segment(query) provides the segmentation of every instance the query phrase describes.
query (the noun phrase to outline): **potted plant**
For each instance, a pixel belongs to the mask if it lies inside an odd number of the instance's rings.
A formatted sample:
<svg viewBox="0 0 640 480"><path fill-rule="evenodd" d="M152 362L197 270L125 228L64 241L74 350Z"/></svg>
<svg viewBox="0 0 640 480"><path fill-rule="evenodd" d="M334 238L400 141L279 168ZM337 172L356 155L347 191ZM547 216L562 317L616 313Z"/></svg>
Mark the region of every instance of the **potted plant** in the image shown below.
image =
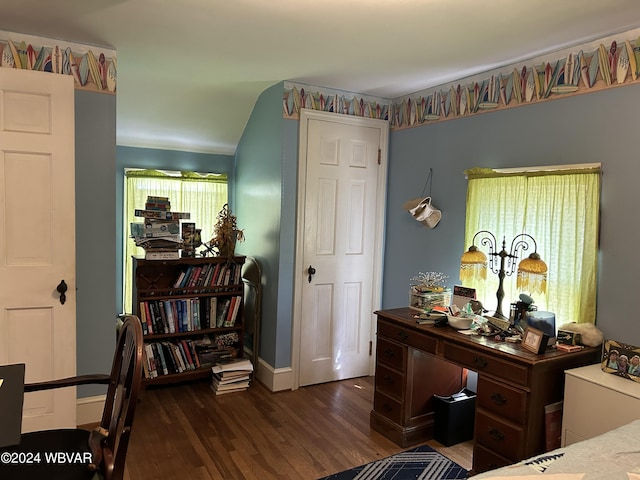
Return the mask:
<svg viewBox="0 0 640 480"><path fill-rule="evenodd" d="M209 244L218 255L230 257L234 256L236 242L244 242L244 232L237 227L237 218L232 213L227 203L225 204L217 216L216 222L214 226L214 235Z"/></svg>

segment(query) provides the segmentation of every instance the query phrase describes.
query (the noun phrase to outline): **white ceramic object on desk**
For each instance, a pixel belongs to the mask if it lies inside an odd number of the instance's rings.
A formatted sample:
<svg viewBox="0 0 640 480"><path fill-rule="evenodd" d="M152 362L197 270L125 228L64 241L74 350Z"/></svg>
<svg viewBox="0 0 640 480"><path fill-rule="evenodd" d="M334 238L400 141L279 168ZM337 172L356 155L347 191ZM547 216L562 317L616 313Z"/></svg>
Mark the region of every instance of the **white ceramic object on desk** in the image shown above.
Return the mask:
<svg viewBox="0 0 640 480"><path fill-rule="evenodd" d="M448 322L451 327L455 329L460 330L468 329L471 325L474 319L471 317L456 316L448 315Z"/></svg>

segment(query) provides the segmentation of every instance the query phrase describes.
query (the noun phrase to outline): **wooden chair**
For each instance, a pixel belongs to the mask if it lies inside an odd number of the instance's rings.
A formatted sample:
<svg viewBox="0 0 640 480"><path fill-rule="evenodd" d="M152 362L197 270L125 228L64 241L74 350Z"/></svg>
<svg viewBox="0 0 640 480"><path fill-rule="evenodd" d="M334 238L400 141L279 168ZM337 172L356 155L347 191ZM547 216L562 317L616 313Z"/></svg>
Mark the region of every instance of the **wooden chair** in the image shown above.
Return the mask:
<svg viewBox="0 0 640 480"><path fill-rule="evenodd" d="M39 454L39 461L35 463L6 464L0 461L0 478L4 480L35 478L74 480L85 479L121 480L124 475L125 459L138 396L141 387L142 369L143 335L140 322L137 316L125 316L119 330L115 354L110 375L86 375L25 385L25 392L35 391L88 384L108 384L106 400L100 425L91 431L80 429L63 429L32 432L23 434L19 445L12 448L5 448L2 452L16 452L29 455ZM46 459L45 452L65 452L74 456L60 463L52 463ZM82 458L90 461L78 461Z"/></svg>

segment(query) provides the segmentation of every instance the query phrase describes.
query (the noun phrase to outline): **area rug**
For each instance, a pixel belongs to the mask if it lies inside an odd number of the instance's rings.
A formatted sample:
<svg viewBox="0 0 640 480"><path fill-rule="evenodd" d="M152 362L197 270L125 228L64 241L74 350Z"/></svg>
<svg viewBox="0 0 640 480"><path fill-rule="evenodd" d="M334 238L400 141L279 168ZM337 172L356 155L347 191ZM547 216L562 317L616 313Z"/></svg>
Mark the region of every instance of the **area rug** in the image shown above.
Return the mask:
<svg viewBox="0 0 640 480"><path fill-rule="evenodd" d="M467 477L467 470L428 446L424 445L392 456L322 478L317 480L439 480L462 479Z"/></svg>

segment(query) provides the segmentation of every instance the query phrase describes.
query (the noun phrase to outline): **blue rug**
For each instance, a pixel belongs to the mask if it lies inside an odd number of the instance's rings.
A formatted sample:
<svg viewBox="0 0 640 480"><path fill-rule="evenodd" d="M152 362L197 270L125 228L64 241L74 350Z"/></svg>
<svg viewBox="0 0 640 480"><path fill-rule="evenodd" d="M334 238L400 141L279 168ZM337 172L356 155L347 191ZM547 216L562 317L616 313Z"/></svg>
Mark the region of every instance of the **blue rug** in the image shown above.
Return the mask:
<svg viewBox="0 0 640 480"><path fill-rule="evenodd" d="M317 480L439 480L462 479L467 478L467 470L428 446L424 445L392 456L322 478Z"/></svg>

